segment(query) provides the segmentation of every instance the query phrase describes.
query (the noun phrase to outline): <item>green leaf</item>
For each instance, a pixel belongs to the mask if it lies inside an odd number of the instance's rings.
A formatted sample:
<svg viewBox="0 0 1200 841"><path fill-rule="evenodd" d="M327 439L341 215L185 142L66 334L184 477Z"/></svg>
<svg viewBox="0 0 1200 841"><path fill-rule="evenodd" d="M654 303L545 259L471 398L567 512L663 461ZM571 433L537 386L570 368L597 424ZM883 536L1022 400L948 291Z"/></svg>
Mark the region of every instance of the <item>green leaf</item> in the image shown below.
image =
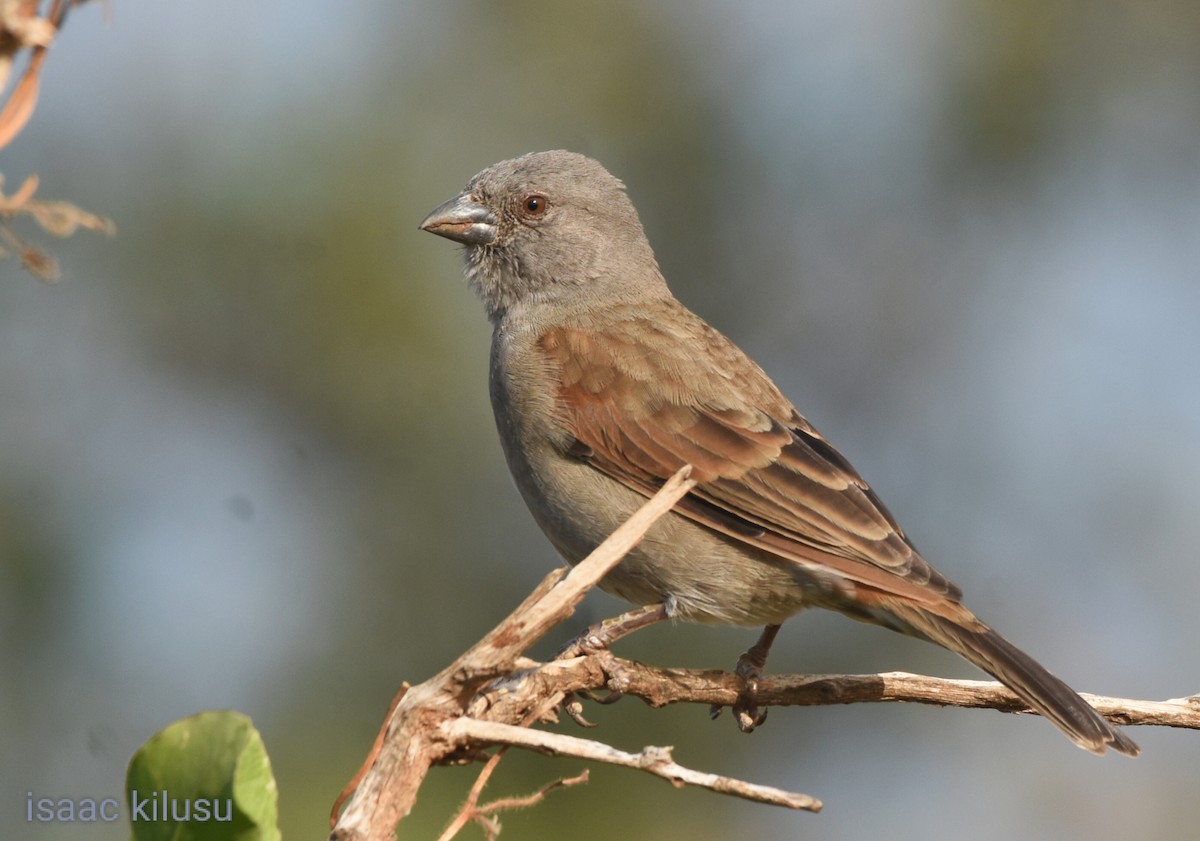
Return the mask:
<svg viewBox="0 0 1200 841"><path fill-rule="evenodd" d="M125 788L134 841L280 841L277 825L277 789L262 739L246 715L230 711L208 711L177 721L150 738L132 757Z"/></svg>

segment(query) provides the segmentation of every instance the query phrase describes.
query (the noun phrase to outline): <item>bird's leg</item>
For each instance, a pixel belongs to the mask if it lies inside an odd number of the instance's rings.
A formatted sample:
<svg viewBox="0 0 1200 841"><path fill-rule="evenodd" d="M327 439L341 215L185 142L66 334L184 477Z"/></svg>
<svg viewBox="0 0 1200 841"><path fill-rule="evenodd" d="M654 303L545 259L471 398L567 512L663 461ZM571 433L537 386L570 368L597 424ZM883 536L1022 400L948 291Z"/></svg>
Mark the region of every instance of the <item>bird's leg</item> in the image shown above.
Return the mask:
<svg viewBox="0 0 1200 841"><path fill-rule="evenodd" d="M604 704L614 703L622 697L621 689L628 681L608 649L612 643L642 628L670 618L665 602L639 607L591 626L560 649L553 659L560 660L583 655L603 655L602 667L608 677L609 694L602 697L585 694L590 700ZM564 708L568 715L582 726L591 726L582 716L578 702L568 698Z"/></svg>
<svg viewBox="0 0 1200 841"><path fill-rule="evenodd" d="M566 659L607 649L614 642L640 629L669 618L666 603L658 603L633 609L615 617L609 618L591 626L564 646L555 656L555 660Z"/></svg>
<svg viewBox="0 0 1200 841"><path fill-rule="evenodd" d="M768 709L759 710L756 703L756 697L759 683L768 654L781 626L777 624L766 626L755 644L739 657L734 670L744 681L745 689L732 708L735 720L742 731L747 733L751 732L763 723L767 716ZM715 704L710 711L710 715L715 718L720 712L721 708Z"/></svg>

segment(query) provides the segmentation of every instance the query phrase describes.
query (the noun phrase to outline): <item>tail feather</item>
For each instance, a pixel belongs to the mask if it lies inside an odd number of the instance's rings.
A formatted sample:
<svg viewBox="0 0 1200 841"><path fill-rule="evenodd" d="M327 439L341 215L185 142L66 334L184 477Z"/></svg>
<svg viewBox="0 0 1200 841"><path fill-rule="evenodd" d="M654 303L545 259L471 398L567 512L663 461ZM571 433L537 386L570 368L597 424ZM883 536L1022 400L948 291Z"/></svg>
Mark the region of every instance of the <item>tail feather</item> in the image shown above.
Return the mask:
<svg viewBox="0 0 1200 841"><path fill-rule="evenodd" d="M959 654L1003 683L1027 704L1054 724L1077 745L1096 754L1104 754L1108 748L1135 757L1141 752L1139 746L1105 719L1070 687L986 625L976 620L968 627L910 604L892 605L890 611L920 635Z"/></svg>

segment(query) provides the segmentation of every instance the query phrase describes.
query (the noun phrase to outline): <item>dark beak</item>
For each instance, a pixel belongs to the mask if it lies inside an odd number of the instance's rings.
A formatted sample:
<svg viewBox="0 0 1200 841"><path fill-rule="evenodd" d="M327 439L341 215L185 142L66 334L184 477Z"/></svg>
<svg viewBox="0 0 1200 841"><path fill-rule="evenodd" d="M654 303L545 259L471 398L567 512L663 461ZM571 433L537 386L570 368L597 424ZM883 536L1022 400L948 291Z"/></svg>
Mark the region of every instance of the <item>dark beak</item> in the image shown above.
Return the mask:
<svg viewBox="0 0 1200 841"><path fill-rule="evenodd" d="M497 221L495 215L485 207L475 201L469 193L464 193L449 200L438 207L427 216L420 225L420 229L468 245L477 246L491 244L495 238Z"/></svg>

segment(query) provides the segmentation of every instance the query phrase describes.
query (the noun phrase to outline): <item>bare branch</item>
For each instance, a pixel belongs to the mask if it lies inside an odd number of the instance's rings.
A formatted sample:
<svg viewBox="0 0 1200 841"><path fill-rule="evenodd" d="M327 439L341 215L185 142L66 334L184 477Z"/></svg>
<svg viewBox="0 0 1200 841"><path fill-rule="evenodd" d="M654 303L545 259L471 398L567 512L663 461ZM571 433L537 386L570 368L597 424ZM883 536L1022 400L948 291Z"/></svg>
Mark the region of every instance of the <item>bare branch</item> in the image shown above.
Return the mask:
<svg viewBox="0 0 1200 841"><path fill-rule="evenodd" d="M477 808L478 801L489 779L506 753L506 749L501 749L491 756L472 787L464 803L459 812L437 841L448 841L457 835L460 830L471 820L481 821L481 809ZM491 834L489 828L485 826L485 830Z"/></svg>
<svg viewBox="0 0 1200 841"><path fill-rule="evenodd" d="M9 96L8 100L0 110L0 148L5 147L21 130L32 115L37 103L40 73L47 51L65 16L67 5L63 0L54 0L47 18L38 17L36 0L0 2L0 89L6 84L15 54L22 49L31 48L32 54L26 71Z"/></svg>
<svg viewBox="0 0 1200 841"><path fill-rule="evenodd" d="M543 800L549 792L558 788L565 788L587 783L590 775L586 769L574 777L562 778L553 781L532 794L521 797L512 797L495 800L479 808L478 812L487 814L499 811L527 808Z"/></svg>
<svg viewBox="0 0 1200 841"><path fill-rule="evenodd" d="M446 723L444 730L447 738L465 744L482 742L511 745L558 756L568 756L642 770L667 780L677 787L692 785L758 802L815 812L820 810L821 803L812 797L709 773L699 772L679 765L673 761L670 747L647 747L638 753L620 751L604 743L572 736L468 718L462 718Z"/></svg>
<svg viewBox="0 0 1200 841"><path fill-rule="evenodd" d="M953 707L989 709L1012 713L1033 713L1004 685L993 681L942 678L899 672L855 675L770 675L762 677L756 697L759 706L819 706L878 702L911 703ZM610 656L608 663L601 657L589 656L543 664L525 658L517 663L521 671L517 679L540 683L529 692L584 693L610 687L612 671L620 674L622 694L640 698L655 708L677 703L731 706L744 689L741 677L726 671L661 668ZM1080 693L1100 714L1117 724L1200 729L1200 695L1162 701L1149 701ZM503 707L519 694L513 685L505 685L506 694L481 699L478 706Z"/></svg>
<svg viewBox="0 0 1200 841"><path fill-rule="evenodd" d="M461 658L480 666L503 663L510 668L517 657L539 640L554 626L570 616L583 596L603 578L642 538L651 525L697 484L689 478L691 467L686 465L668 481L657 494L616 530L591 554L568 572L558 585L549 590L543 598L529 599ZM495 655L486 654L491 649Z"/></svg>
<svg viewBox="0 0 1200 841"><path fill-rule="evenodd" d="M493 770L505 751L501 750L494 754L480 778L473 787L471 794L459 813L443 833L439 836L438 841L449 841L456 836L467 823L473 820L481 826L490 839L499 833L499 823L492 815L498 812L527 808L540 802L552 791L559 788L565 788L587 783L589 779L589 772L585 770L573 777L556 779L529 795L515 797L501 798L481 806L476 805L485 780L484 775Z"/></svg>

